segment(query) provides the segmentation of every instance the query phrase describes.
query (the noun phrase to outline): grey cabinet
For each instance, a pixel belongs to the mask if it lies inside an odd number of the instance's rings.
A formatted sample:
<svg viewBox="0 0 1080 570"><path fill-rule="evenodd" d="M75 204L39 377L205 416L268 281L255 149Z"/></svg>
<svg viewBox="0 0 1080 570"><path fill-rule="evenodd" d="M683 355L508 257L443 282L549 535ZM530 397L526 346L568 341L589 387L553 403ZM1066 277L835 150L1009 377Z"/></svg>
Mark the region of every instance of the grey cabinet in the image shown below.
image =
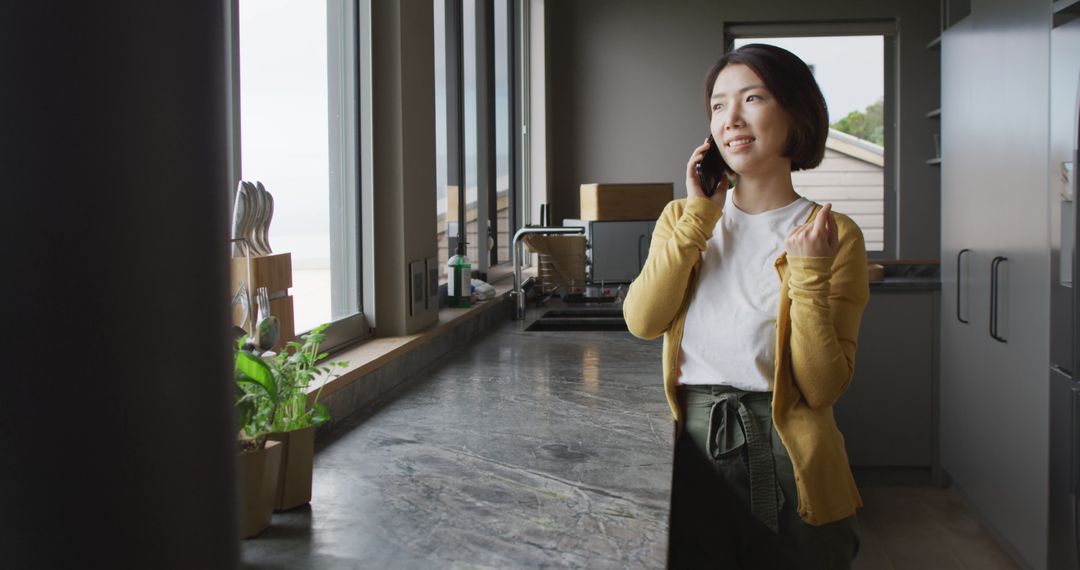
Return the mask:
<svg viewBox="0 0 1080 570"><path fill-rule="evenodd" d="M920 468L916 471L908 470L903 474L927 485L936 474L935 398L938 315L938 290L873 290L862 320L857 347L854 377L850 386L834 407L837 424L844 437L846 449L852 468L866 467L885 468Z"/></svg>
<svg viewBox="0 0 1080 570"><path fill-rule="evenodd" d="M1049 478L1052 491L1048 519L1049 525L1048 568L1073 569L1080 567L1080 560L1076 547L1076 521L1074 517L1076 506L1076 475L1072 463L1079 438L1074 433L1074 416L1080 406L1080 389L1072 377L1057 370L1050 370L1050 451L1051 457Z"/></svg>
<svg viewBox="0 0 1080 570"><path fill-rule="evenodd" d="M627 221L587 221L572 219L565 219L563 226L586 227L587 253L587 277L591 283L630 283L639 273L647 257L652 234L655 224L655 220Z"/></svg>
<svg viewBox="0 0 1080 570"><path fill-rule="evenodd" d="M1051 2L970 1L970 14L944 31L941 44L941 240L940 456L943 469L1006 548L1032 568L1046 568L1048 503L1049 389L1047 381L1049 313L1048 168ZM991 335L993 306L998 318L996 339ZM996 284L992 278L993 268L999 270Z"/></svg>

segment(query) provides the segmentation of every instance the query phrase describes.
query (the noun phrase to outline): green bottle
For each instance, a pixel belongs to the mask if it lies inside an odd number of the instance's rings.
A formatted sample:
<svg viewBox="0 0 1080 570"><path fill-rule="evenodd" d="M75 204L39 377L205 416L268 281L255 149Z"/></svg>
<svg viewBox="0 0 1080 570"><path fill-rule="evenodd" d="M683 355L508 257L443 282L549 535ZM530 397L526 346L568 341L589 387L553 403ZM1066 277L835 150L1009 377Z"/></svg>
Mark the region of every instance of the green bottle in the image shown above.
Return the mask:
<svg viewBox="0 0 1080 570"><path fill-rule="evenodd" d="M456 254L447 261L447 285L448 303L450 307L459 308L467 308L471 306L471 264L466 254L465 246L468 242L458 242Z"/></svg>

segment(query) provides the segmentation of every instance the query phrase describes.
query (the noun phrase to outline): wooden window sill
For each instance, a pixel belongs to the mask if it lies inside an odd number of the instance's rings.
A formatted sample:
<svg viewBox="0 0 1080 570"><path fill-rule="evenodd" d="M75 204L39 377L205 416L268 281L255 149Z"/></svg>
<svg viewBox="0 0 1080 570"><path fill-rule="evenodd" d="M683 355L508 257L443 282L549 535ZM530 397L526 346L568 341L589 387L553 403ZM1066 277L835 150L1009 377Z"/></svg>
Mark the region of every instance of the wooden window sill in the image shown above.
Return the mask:
<svg viewBox="0 0 1080 570"><path fill-rule="evenodd" d="M479 302L470 308L440 308L438 322L423 331L410 335L372 338L333 354L328 360L349 362L348 367L336 369L338 376L328 380L326 376L310 385L308 392L309 401L313 399L321 387L320 400L324 399L384 366L408 355L434 339L453 332L461 324L490 310L500 310L513 287L512 271L492 269L488 277L494 279L490 284L495 288L496 294L494 298ZM535 274L535 269L525 269L523 273L523 279Z"/></svg>

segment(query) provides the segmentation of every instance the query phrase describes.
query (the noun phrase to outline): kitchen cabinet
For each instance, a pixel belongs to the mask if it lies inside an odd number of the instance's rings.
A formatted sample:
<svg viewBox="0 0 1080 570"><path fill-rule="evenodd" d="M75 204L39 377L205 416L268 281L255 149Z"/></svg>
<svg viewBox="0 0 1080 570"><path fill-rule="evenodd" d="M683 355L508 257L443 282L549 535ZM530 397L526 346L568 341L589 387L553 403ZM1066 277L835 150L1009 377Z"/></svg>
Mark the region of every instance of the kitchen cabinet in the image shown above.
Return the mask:
<svg viewBox="0 0 1080 570"><path fill-rule="evenodd" d="M940 457L942 469L1007 552L1029 568L1047 568L1049 389L1048 385L1050 260L1048 239L1049 111L1051 3L998 0L970 0L970 13L944 30L941 43L941 164L941 168Z"/></svg>
<svg viewBox="0 0 1080 570"><path fill-rule="evenodd" d="M1049 477L1048 568L1080 569L1080 522L1075 515L1078 508L1076 463L1080 450L1080 367L1076 365L1080 340L1076 336L1074 301L1077 295L1074 263L1076 236L1076 197L1078 192L1075 163L1069 177L1067 165L1076 161L1080 142L1080 22L1080 2L1069 3L1055 2L1055 26L1051 33L1050 160L1051 175L1049 188L1051 268L1050 315L1051 320L1050 349Z"/></svg>
<svg viewBox="0 0 1080 570"><path fill-rule="evenodd" d="M1076 484L1074 470L1071 460L1074 456L1078 438L1073 435L1075 416L1080 405L1080 389L1072 376L1059 370L1050 370L1050 445L1051 461L1050 465L1051 499L1049 506L1049 522L1048 567L1056 569L1071 569L1080 566L1075 540L1076 522L1074 517Z"/></svg>
<svg viewBox="0 0 1080 570"><path fill-rule="evenodd" d="M874 476L901 477L903 482L929 485L936 477L936 402L939 293L935 281L927 281L932 285L911 289L888 290L872 288L871 296L863 315L859 333L854 376L851 384L833 408L837 424L844 437L849 460L858 478L861 468L874 468Z"/></svg>

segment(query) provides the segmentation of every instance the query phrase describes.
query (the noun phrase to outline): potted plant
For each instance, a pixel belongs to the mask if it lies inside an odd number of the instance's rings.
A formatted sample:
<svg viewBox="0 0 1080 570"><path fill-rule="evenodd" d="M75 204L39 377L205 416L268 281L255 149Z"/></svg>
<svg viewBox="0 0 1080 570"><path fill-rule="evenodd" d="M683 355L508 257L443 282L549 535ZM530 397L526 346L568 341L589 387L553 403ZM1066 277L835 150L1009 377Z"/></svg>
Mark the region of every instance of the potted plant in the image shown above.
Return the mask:
<svg viewBox="0 0 1080 570"><path fill-rule="evenodd" d="M239 430L239 449L238 472L240 497L241 537L247 538L257 535L270 525L278 483L283 448L279 442L268 440L269 426L266 415L259 412L277 400L277 392L270 367L258 357L242 348L247 337L241 337L235 347L234 360L234 379Z"/></svg>
<svg viewBox="0 0 1080 570"><path fill-rule="evenodd" d="M325 339L326 323L299 337L302 342L291 341L275 356L270 367L276 393L274 401L268 409L259 411L267 413L270 440L281 442L282 454L274 510L279 511L286 510L309 503L311 499L315 428L331 419L327 408L318 402L325 381L312 398L308 396L309 387L320 376L327 375L326 382L335 377L334 370L348 366L347 362L320 363L328 354L319 352L319 346Z"/></svg>

